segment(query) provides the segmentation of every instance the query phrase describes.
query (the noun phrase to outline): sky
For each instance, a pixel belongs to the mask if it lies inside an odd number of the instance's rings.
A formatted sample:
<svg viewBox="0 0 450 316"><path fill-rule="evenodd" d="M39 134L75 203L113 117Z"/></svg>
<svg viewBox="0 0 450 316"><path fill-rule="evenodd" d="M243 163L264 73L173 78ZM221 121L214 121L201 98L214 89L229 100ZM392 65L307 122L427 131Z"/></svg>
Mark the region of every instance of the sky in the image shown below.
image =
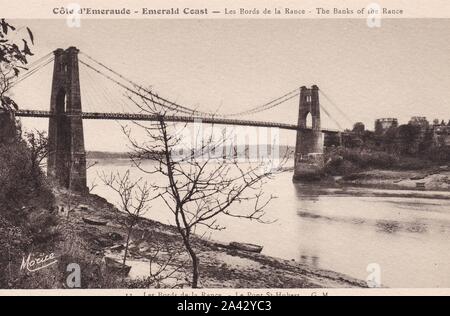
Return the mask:
<svg viewBox="0 0 450 316"><path fill-rule="evenodd" d="M334 103L322 97L320 103L345 128L350 128L352 123L362 121L368 129L373 129L375 118L395 117L405 124L411 116L425 116L429 119L450 119L450 19L383 19L380 28L368 28L364 19L320 19L259 20L255 19L215 20L82 20L79 28L68 27L65 20L47 20L11 20L17 27L28 26L34 33L35 43L32 49L35 55L30 62L60 47L76 46L82 51L143 86L150 86L162 96L184 105L207 111L218 111L222 113L233 113L263 104L296 88L316 84ZM117 104L123 93L119 88L80 66L80 74L83 109L87 111L119 111L121 105ZM50 64L38 73L17 85L13 96L21 108L49 110L52 68ZM118 123L84 120L86 150L128 151L127 142ZM245 118L296 124L298 116L298 99L296 98L274 109ZM44 119L22 118L24 129L48 129L48 122ZM281 144L295 145L295 131L282 131ZM339 127L322 112L322 126L328 128ZM335 105L347 115L342 115Z"/></svg>

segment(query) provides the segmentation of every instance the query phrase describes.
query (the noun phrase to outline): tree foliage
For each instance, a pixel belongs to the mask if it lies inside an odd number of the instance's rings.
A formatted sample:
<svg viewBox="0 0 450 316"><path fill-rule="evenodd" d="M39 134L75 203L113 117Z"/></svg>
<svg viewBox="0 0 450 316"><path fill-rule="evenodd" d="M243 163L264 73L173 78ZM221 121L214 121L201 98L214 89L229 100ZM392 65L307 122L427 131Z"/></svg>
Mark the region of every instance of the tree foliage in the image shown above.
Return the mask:
<svg viewBox="0 0 450 316"><path fill-rule="evenodd" d="M48 139L47 135L45 131L33 130L35 131L29 131L24 133L24 137L30 154L30 158L32 163L31 170L34 175L38 174L43 166L44 159L48 157Z"/></svg>
<svg viewBox="0 0 450 316"><path fill-rule="evenodd" d="M26 141L22 137L20 126L15 120L12 111L18 109L17 105L7 94L21 71L26 69L27 57L32 55L28 41L33 45L34 37L30 29L26 28L26 38L21 38L17 44L10 36L20 34L18 30L4 19L0 19L0 254L0 288L23 288L24 275L20 275L20 264L23 256L27 253L40 251L53 241L56 232L52 229L56 224L56 218L52 212L54 201L54 196L39 165L45 156L46 138L44 133L39 132L26 135Z"/></svg>
<svg viewBox="0 0 450 316"><path fill-rule="evenodd" d="M27 70L26 66L28 62L27 56L33 56L29 45L28 39L33 46L34 42L34 38L33 34L29 28L26 28L27 32L26 37L29 39L22 38L18 44L10 38L9 34L18 32L14 26L8 23L5 19L1 19L0 22L0 108L7 111L17 110L18 106L16 102L7 95L15 79L18 77L21 70Z"/></svg>

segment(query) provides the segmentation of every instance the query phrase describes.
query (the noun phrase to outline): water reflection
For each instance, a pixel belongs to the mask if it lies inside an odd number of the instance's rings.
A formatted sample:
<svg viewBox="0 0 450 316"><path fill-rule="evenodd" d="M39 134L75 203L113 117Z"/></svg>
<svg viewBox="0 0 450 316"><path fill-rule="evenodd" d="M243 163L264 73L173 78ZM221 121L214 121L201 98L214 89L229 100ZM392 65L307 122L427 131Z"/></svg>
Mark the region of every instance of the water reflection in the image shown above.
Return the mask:
<svg viewBox="0 0 450 316"><path fill-rule="evenodd" d="M319 266L319 257L314 255L301 254L300 257L300 263L301 263L318 268Z"/></svg>
<svg viewBox="0 0 450 316"><path fill-rule="evenodd" d="M415 222L411 223L408 223L406 229L408 232L422 234L427 233L428 229L427 225L423 223L419 222Z"/></svg>
<svg viewBox="0 0 450 316"><path fill-rule="evenodd" d="M292 184L294 188L296 193L296 197L302 199L306 199L310 201L318 201L321 195L316 186L311 185L296 183Z"/></svg>
<svg viewBox="0 0 450 316"><path fill-rule="evenodd" d="M391 221L381 220L377 220L375 226L377 227L377 231L386 233L391 234L398 232L400 229L400 223L396 221Z"/></svg>

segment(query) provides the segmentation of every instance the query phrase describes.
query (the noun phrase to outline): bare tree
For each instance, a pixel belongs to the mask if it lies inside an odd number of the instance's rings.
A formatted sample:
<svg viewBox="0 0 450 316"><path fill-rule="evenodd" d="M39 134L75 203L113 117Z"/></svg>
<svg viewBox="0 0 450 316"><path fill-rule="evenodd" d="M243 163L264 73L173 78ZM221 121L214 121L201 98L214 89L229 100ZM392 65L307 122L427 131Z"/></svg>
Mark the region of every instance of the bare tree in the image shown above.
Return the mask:
<svg viewBox="0 0 450 316"><path fill-rule="evenodd" d="M95 190L94 189L98 186L96 179L97 178L95 178L91 180L89 185L88 186L88 192L91 193Z"/></svg>
<svg viewBox="0 0 450 316"><path fill-rule="evenodd" d="M129 287L134 288L147 288L151 287L158 288L181 288L187 285L185 274L186 267L190 260L181 255L184 253L182 246L181 248L176 244L162 241L158 238L152 238L152 243L146 257L149 259L149 267L148 276L142 279L132 280L130 282Z"/></svg>
<svg viewBox="0 0 450 316"><path fill-rule="evenodd" d="M87 163L86 170L90 169L91 168L92 168L98 164L98 161L88 161Z"/></svg>
<svg viewBox="0 0 450 316"><path fill-rule="evenodd" d="M120 198L120 210L127 215L124 220L119 219L120 223L126 227L127 235L126 240L125 251L123 261L123 266L125 266L129 248L130 241L134 228L138 223L143 215L147 212L149 208L148 204L151 200L150 193L150 188L145 181L144 183L141 178L135 181L131 180L129 169L122 175L118 173L107 175L103 173L100 177L104 184L110 188L118 194Z"/></svg>
<svg viewBox="0 0 450 316"><path fill-rule="evenodd" d="M88 186L88 192L91 193L92 193L94 189L98 186L97 182L97 178L95 176L90 182L90 184ZM95 167L98 163L98 161L87 161L87 162L86 170L90 170L88 169Z"/></svg>
<svg viewBox="0 0 450 316"><path fill-rule="evenodd" d="M184 268L187 262L183 261L179 262L180 253L180 249L175 249L169 245L158 241L150 253L149 262L149 276L146 281L157 288L159 288L169 281L173 281L172 288L181 287L185 284L182 282L183 278L178 275Z"/></svg>
<svg viewBox="0 0 450 316"><path fill-rule="evenodd" d="M167 181L150 184L172 213L173 218L186 250L191 258L192 266L192 281L191 286L196 289L199 285L199 258L193 243L193 236L199 226L214 230L225 229L218 222L219 216L228 216L266 222L263 218L265 208L274 196L264 193L263 185L276 171L271 168L266 168L268 161L251 164L242 164L233 157L212 155L204 153L217 153L218 149L222 149L227 137L217 139L213 132L207 135L198 135L196 143L200 145L186 149L190 153L180 157L178 153L184 144L183 134L180 130L186 129L188 125L169 125L166 118L173 113L160 105L162 101L153 94L143 92L140 98L129 97L143 112L156 115L159 120L155 123L143 124L135 122L134 124L142 129L147 138L143 141L137 141L133 136L130 128L122 127L133 148L132 158L138 168L143 172L149 175L159 174L164 176ZM156 164L149 168L141 162L148 159L154 160ZM248 208L245 212L234 206L244 202L248 203L243 207Z"/></svg>

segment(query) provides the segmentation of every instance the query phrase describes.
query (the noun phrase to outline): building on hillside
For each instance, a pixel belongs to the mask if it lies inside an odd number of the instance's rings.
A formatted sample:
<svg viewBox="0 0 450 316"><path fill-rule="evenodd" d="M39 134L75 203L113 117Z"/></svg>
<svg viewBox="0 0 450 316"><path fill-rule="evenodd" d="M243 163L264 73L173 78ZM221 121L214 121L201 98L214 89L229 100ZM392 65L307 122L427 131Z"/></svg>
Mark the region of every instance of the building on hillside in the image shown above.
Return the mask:
<svg viewBox="0 0 450 316"><path fill-rule="evenodd" d="M450 147L450 125L445 123L443 120L440 124L434 124L432 128L433 128L433 132L434 140L436 146L441 147L445 146L446 147Z"/></svg>
<svg viewBox="0 0 450 316"><path fill-rule="evenodd" d="M353 127L352 132L358 134L363 134L365 131L365 127L364 123L360 122L358 122L353 125Z"/></svg>
<svg viewBox="0 0 450 316"><path fill-rule="evenodd" d="M385 134L390 128L394 128L398 127L398 122L397 118L380 118L375 121L375 134L379 136Z"/></svg>
<svg viewBox="0 0 450 316"><path fill-rule="evenodd" d="M408 124L419 127L424 131L429 129L430 125L426 117L416 116L412 116Z"/></svg>

